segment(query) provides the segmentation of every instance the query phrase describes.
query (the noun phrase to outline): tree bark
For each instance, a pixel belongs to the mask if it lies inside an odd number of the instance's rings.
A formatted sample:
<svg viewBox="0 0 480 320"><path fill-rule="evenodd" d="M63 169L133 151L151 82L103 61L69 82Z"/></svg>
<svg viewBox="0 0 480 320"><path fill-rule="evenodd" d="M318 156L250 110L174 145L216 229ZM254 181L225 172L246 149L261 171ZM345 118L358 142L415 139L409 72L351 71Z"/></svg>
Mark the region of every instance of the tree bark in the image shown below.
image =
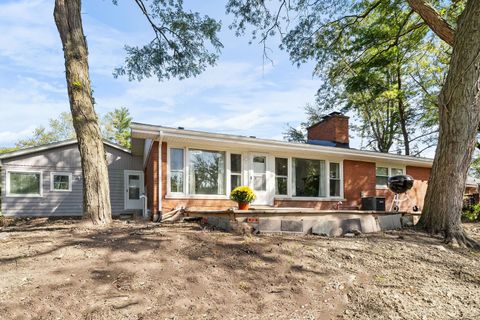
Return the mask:
<svg viewBox="0 0 480 320"><path fill-rule="evenodd" d="M97 116L95 112L92 98L88 67L88 52L86 40L83 31L81 16L81 0L56 0L54 11L55 22L62 42L65 60L66 76L70 106L81 158L83 178L83 205L84 215L92 220L93 224L107 224L111 222L111 210L108 172L105 151Z"/></svg>
<svg viewBox="0 0 480 320"><path fill-rule="evenodd" d="M444 232L446 241L449 242L455 239L460 243L470 246L479 246L465 235L461 222L462 203L468 169L476 143L477 131L480 121L480 0L469 0L464 11L459 18L448 75L446 81L439 98L439 106L440 124L439 139L423 210L419 224L431 233Z"/></svg>
<svg viewBox="0 0 480 320"><path fill-rule="evenodd" d="M410 155L410 146L409 135L407 127L407 121L405 111L405 106L402 93L402 85L401 70L400 61L397 60L397 66L396 70L397 80L398 98L397 96L398 104L398 108L400 124L401 129L403 138L404 148L405 155Z"/></svg>
<svg viewBox="0 0 480 320"><path fill-rule="evenodd" d="M444 41L448 44L452 46L454 44L455 32L453 28L449 24L426 0L407 0L407 1L411 7L417 14L421 16L424 21L428 24L432 31Z"/></svg>

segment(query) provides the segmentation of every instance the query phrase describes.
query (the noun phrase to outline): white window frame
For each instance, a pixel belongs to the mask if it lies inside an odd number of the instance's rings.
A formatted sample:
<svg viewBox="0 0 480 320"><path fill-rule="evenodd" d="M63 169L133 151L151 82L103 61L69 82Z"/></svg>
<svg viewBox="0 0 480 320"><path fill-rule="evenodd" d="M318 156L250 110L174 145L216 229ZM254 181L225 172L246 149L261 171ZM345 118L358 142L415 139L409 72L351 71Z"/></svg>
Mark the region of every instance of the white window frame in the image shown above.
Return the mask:
<svg viewBox="0 0 480 320"><path fill-rule="evenodd" d="M344 180L343 159L330 158L324 158L310 157L307 155L298 155L289 157L289 173L290 177L289 182L289 192L288 199L295 200L304 201L345 201L344 194ZM295 196L293 195L295 186L293 182L293 158L301 159L325 161L325 169L324 176L326 183L325 189L326 191L326 197L315 197ZM330 182L329 184L330 176L329 177L330 169L330 162L338 163L340 167L340 196L330 196ZM285 199L285 196L274 196L280 199ZM278 157L283 157L279 155Z"/></svg>
<svg viewBox="0 0 480 320"><path fill-rule="evenodd" d="M286 156L274 156L274 169L273 167L274 173L273 171L274 177L274 185L275 191L274 189L275 197L278 198L284 198L288 197L291 193L290 189L291 187L291 183L290 179L291 173L291 167L290 169L291 163L291 158ZM277 158L282 159L286 159L287 161L287 175L277 175L277 172L276 161L275 161ZM276 194L276 189L277 178L286 178L287 180L287 194Z"/></svg>
<svg viewBox="0 0 480 320"><path fill-rule="evenodd" d="M389 168L390 171L389 172L390 176L393 176L392 171L392 169L397 169L398 171L398 169L402 170L402 175L405 175L406 174L406 170L404 169L406 168L393 166Z"/></svg>
<svg viewBox="0 0 480 320"><path fill-rule="evenodd" d="M251 152L247 153L233 148L219 149L212 148L208 146L200 146L193 145L188 147L184 144L176 143L167 145L167 186L166 199L229 199L231 184L231 174L241 176L241 180L242 186L249 182L250 173L250 157L248 156ZM272 188L273 186L272 195L273 199L282 199L304 201L344 201L344 182L343 159L334 157L312 157L306 154L298 154L269 153L267 158L271 160L270 180L273 180ZM226 162L226 181L225 194L215 195L189 194L189 191L190 149L199 150L225 152ZM293 158L317 160L321 160L325 162L326 197L301 197L293 196L294 189L293 178ZM184 153L184 164L183 173L184 177L183 186L183 192L171 192L171 174L170 167L171 149L182 149ZM284 158L288 160L287 190L287 195L275 195L275 189L276 175L274 163L276 158ZM340 165L340 196L334 197L330 196L329 169L331 161ZM241 155L241 174L231 172L231 154L237 154Z"/></svg>
<svg viewBox="0 0 480 320"><path fill-rule="evenodd" d="M240 152L226 152L227 163L226 166L226 172L228 177L226 183L227 191L227 195L229 195L231 191L230 190L232 189L231 182L231 176L239 176L240 178L240 186L244 185L243 184L244 178L243 180L244 173L243 175L244 170L244 166L243 162L244 158L243 154ZM240 155L240 163L241 169L240 167L240 172L232 172L231 167L231 158L232 154L239 155Z"/></svg>
<svg viewBox="0 0 480 320"><path fill-rule="evenodd" d="M224 150L216 150L206 147L198 146L186 147L185 145L173 144L167 146L167 192L165 198L168 199L229 199L230 189L230 182L229 178L230 170L230 151ZM190 194L189 189L190 151L191 149L195 150L216 151L225 153L226 168L225 171L225 194L217 195ZM183 149L184 153L184 164L183 173L184 177L183 186L183 192L172 192L171 187L171 176L170 165L171 149ZM243 164L244 154L241 152L231 152L242 155L242 172L244 167ZM242 177L242 183L244 180Z"/></svg>
<svg viewBox="0 0 480 320"><path fill-rule="evenodd" d="M50 191L53 192L71 192L72 190L72 181L73 177L72 173L66 172L51 172L50 175ZM54 176L56 176L57 175L64 176L68 176L69 178L69 189L67 190L59 190L54 188Z"/></svg>
<svg viewBox="0 0 480 320"><path fill-rule="evenodd" d="M343 184L342 179L342 167L341 162L332 161L328 161L328 188L327 186L328 192L328 196L326 197L333 198L340 198L342 195ZM330 181L339 181L340 186L339 187L339 195L337 196L331 196L330 191ZM332 163L337 164L338 164L338 170L339 170L338 174L338 178L333 178L333 180L330 176L330 166Z"/></svg>
<svg viewBox="0 0 480 320"><path fill-rule="evenodd" d="M43 197L43 171L37 170L6 170L6 196L9 197L18 197L39 198ZM39 173L40 175L40 194L12 194L10 191L10 173Z"/></svg>
<svg viewBox="0 0 480 320"><path fill-rule="evenodd" d="M206 198L211 199L220 198L222 199L227 198L230 193L229 189L230 187L229 179L230 165L230 161L229 152L222 150L212 148L198 147L191 147L189 148L185 148L186 152L186 161L184 166L186 170L186 179L184 179L184 191L183 195L184 195L190 198ZM225 174L224 178L225 188L225 194L190 194L190 176L189 178L190 171L190 150L204 151L211 152L223 152L225 155Z"/></svg>
<svg viewBox="0 0 480 320"><path fill-rule="evenodd" d="M392 169L401 169L404 175L406 174L406 167L404 166L391 165L381 164L376 164L375 171L375 179L377 178L376 169L379 168L387 168L387 178L391 176L392 176ZM376 183L375 182L376 188L377 189L388 189L388 185L380 185ZM386 176L382 176L380 177L384 177Z"/></svg>
<svg viewBox="0 0 480 320"><path fill-rule="evenodd" d="M186 169L188 165L187 163L187 159L188 149L184 147L170 146L172 147L168 147L167 152L167 194L170 195L183 196L187 194L186 190L187 186L187 171ZM183 171L182 169L183 175L183 192L172 192L171 187L171 149L182 149L183 151ZM179 171L181 170L177 170L175 171Z"/></svg>

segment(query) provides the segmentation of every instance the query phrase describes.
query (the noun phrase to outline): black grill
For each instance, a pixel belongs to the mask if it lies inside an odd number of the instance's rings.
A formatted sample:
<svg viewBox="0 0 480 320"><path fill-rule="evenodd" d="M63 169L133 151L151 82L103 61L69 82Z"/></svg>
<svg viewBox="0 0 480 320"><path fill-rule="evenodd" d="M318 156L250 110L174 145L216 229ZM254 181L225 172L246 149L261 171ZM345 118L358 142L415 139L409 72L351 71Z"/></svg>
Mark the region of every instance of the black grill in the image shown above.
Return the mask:
<svg viewBox="0 0 480 320"><path fill-rule="evenodd" d="M398 176L393 176L388 178L388 188L393 192L398 194L405 193L413 187L414 180L411 176L407 175L396 175Z"/></svg>

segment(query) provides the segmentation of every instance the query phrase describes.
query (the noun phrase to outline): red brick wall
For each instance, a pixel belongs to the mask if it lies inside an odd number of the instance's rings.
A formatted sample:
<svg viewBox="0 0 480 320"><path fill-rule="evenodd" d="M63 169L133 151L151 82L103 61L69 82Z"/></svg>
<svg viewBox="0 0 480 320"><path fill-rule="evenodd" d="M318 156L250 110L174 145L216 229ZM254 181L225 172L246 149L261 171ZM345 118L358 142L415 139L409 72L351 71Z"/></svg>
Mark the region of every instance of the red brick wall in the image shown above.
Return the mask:
<svg viewBox="0 0 480 320"><path fill-rule="evenodd" d="M417 206L421 209L423 208L424 200L426 193L431 172L431 168L416 167L406 166L406 174L411 176L415 179L414 186L409 192L409 195L411 199L416 202Z"/></svg>
<svg viewBox="0 0 480 320"><path fill-rule="evenodd" d="M365 196L375 196L375 189L376 181L375 177L376 173L376 164L371 162L354 161L350 160L344 160L343 165L344 175L344 197L347 201L346 205L351 206L357 206L361 205L361 193L363 192Z"/></svg>
<svg viewBox="0 0 480 320"><path fill-rule="evenodd" d="M407 175L411 175L415 180L419 180L423 181L428 182L431 172L431 168L417 167L407 166L406 169L406 173Z"/></svg>
<svg viewBox="0 0 480 320"><path fill-rule="evenodd" d="M347 200L343 202L343 207L359 207L361 204L361 192L366 196L385 196L387 211L390 207L393 195L388 189L376 189L375 170L375 163L349 160L344 160L343 165L344 187L344 198ZM226 199L167 199L167 143L163 142L161 150L162 154L162 210L164 213L172 210L180 206L184 206L191 209L222 210L232 207L236 207L236 203ZM158 204L158 142L156 142L152 148L145 173L148 192L148 205L152 212L157 212ZM428 179L430 175L430 168L410 167L406 167L406 173L410 175L416 180L414 186L409 194L414 201L422 208ZM304 201L292 199L277 199L273 202L275 207L288 207L313 208L319 210L329 210L336 209L338 201ZM411 207L405 202L401 209L411 211Z"/></svg>
<svg viewBox="0 0 480 320"><path fill-rule="evenodd" d="M407 166L406 169L406 174L411 176L415 179L414 186L408 191L408 195L411 199L411 203L408 201L404 201L400 203L400 210L403 211L412 212L412 208L415 203L419 208L419 212L422 210L425 196L428 184L428 180L430 176L431 168ZM386 199L386 209L390 210L393 199L394 193L387 189L376 189L376 196L384 196ZM406 199L404 194L400 199Z"/></svg>
<svg viewBox="0 0 480 320"><path fill-rule="evenodd" d="M164 199L162 204L163 208L163 213L171 211L177 208L182 206L187 208L190 210L224 210L228 209L232 207L238 207L237 203L226 199Z"/></svg>
<svg viewBox="0 0 480 320"><path fill-rule="evenodd" d="M159 144L158 142L154 142L152 147L150 153L145 170L145 179L147 195L147 205L151 212L153 214L158 212L158 205L159 201L158 192L158 181L159 177L158 172L158 155Z"/></svg>
<svg viewBox="0 0 480 320"><path fill-rule="evenodd" d="M467 195L471 195L479 193L478 192L478 187L475 187L467 186L465 190L465 194Z"/></svg>
<svg viewBox="0 0 480 320"><path fill-rule="evenodd" d="M307 138L310 140L325 140L348 144L349 142L349 130L348 117L344 116L336 115L338 116L332 116L328 118L309 128L308 129Z"/></svg>

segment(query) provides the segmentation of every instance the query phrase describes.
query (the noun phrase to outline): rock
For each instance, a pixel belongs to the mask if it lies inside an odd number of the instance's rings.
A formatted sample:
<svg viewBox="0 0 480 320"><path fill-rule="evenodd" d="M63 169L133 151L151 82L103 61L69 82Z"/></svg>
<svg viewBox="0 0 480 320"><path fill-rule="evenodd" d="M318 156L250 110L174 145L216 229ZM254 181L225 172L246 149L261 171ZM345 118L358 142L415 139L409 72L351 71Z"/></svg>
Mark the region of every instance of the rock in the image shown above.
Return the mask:
<svg viewBox="0 0 480 320"><path fill-rule="evenodd" d="M346 233L345 232L344 237L346 237L350 238L355 237L355 234L353 233Z"/></svg>
<svg viewBox="0 0 480 320"><path fill-rule="evenodd" d="M458 242L454 237L449 244L452 248L459 248L460 246Z"/></svg>
<svg viewBox="0 0 480 320"><path fill-rule="evenodd" d="M413 219L413 217L411 216L402 216L401 219L401 223L403 226L404 227L410 227L414 226Z"/></svg>
<svg viewBox="0 0 480 320"><path fill-rule="evenodd" d="M232 229L233 232L242 235L251 235L255 233L255 228L251 225L249 223L243 222L238 222L236 223L231 223Z"/></svg>
<svg viewBox="0 0 480 320"><path fill-rule="evenodd" d="M362 232L358 230L355 229L355 230L350 231L355 234L354 235L358 236L362 234Z"/></svg>
<svg viewBox="0 0 480 320"><path fill-rule="evenodd" d="M436 245L433 247L439 250L439 251L443 251L446 252L447 250L444 246L440 245Z"/></svg>

